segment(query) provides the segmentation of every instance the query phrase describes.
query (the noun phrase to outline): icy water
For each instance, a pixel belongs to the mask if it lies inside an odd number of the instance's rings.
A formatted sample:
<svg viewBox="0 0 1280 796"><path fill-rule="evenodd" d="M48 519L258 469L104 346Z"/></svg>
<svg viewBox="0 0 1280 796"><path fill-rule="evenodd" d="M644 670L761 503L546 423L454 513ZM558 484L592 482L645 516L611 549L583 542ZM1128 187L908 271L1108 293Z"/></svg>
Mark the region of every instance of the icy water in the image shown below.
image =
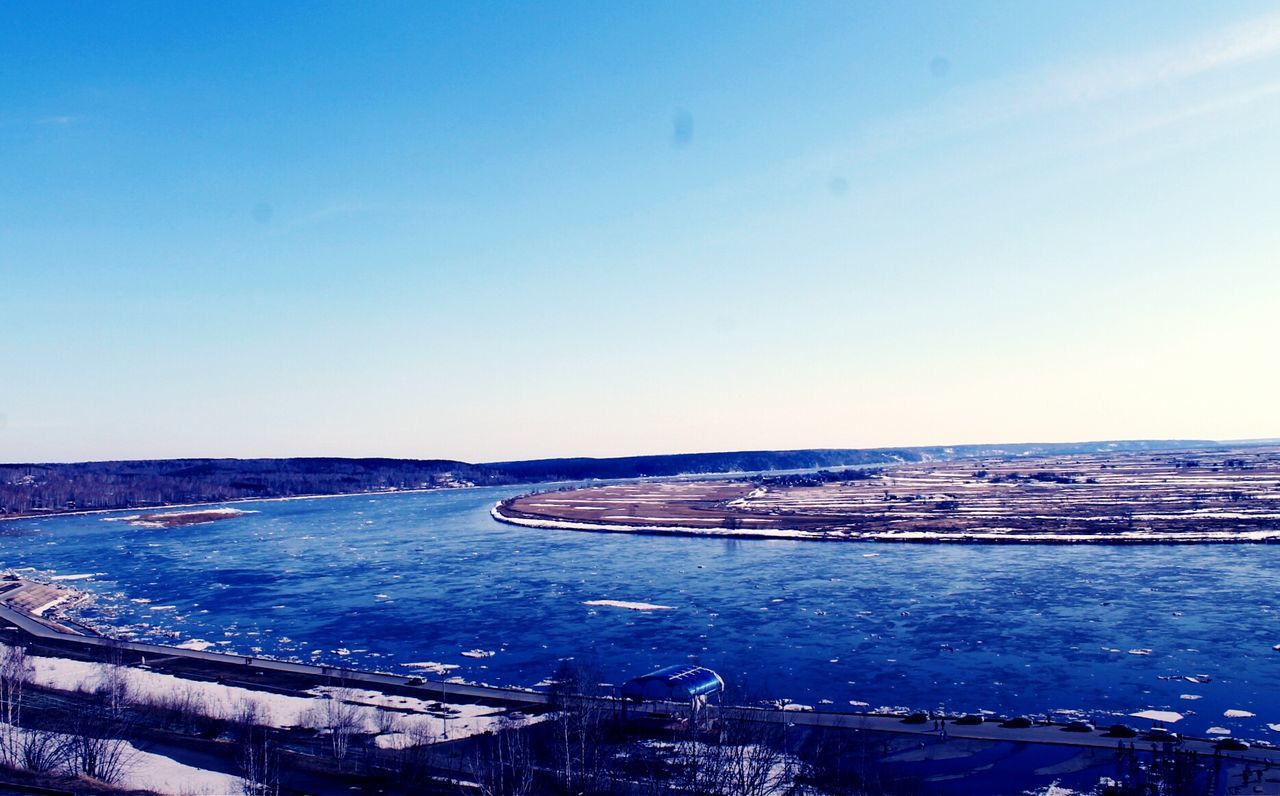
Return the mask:
<svg viewBox="0 0 1280 796"><path fill-rule="evenodd" d="M1077 708L1107 722L1113 713L1153 707L1193 713L1178 727L1199 734L1218 726L1244 737L1280 741L1280 691L1280 626L1280 545L1152 546L959 546L662 538L519 528L493 522L488 509L515 489L466 490L235 504L256 513L211 524L164 530L136 528L95 515L0 523L0 566L31 567L54 576L94 575L66 581L99 595L82 616L152 641L207 640L217 649L407 673L423 671L404 664L434 662L458 666L448 674L476 682L534 687L552 673L563 656L590 656L613 682L666 664L693 660L718 669L739 693L786 698L821 709L849 709L850 703L1025 714ZM671 606L651 613L582 604L596 599ZM1226 718L1227 710L1249 711L1253 718ZM462 655L475 649L495 653L485 658Z"/></svg>

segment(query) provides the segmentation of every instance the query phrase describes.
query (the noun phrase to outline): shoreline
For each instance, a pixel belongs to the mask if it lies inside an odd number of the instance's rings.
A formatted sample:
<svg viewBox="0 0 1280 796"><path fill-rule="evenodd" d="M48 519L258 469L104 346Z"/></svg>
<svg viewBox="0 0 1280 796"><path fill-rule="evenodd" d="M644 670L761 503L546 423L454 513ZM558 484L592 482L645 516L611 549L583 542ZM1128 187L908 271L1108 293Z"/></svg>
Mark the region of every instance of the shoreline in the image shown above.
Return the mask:
<svg viewBox="0 0 1280 796"><path fill-rule="evenodd" d="M159 512L174 509L229 505L250 502L277 502L376 495L410 494L465 489L486 488L479 485L469 485L369 491L264 497L233 498L229 500L163 504L151 506L139 506L104 509L92 509L63 511L44 513L0 516L0 522L116 513L121 512Z"/></svg>
<svg viewBox="0 0 1280 796"><path fill-rule="evenodd" d="M203 683L208 687L247 690L288 697L302 697L338 685L389 695L432 700L451 706L462 704L489 706L530 718L555 709L555 695L544 691L430 679L414 676L188 649L178 646L123 641L105 637L90 637L54 630L30 615L0 603L0 624L12 627L39 656L58 660L103 663L103 658L124 656L123 666ZM779 703L766 705L726 705L717 709L754 721L927 737L937 733L926 724L907 721L911 708L886 706L872 710L852 710L809 705ZM988 742L1008 742L1112 750L1116 739L1104 733L1064 733L1067 710L1027 714L1032 720L1030 727L1009 729L999 723L1014 716L983 712L986 721L976 726L955 725L958 713L946 714L954 722L948 729L951 738ZM657 701L626 703L614 696L588 697L605 709L629 711L635 715L668 718L672 703ZM1254 740L1254 746L1220 756L1258 764L1280 764L1280 748ZM1213 756L1218 736L1183 736L1182 744ZM1139 713L1099 709L1095 712L1123 722L1130 717L1143 718ZM379 707L383 703L364 700L358 704ZM208 674L222 674L211 684Z"/></svg>
<svg viewBox="0 0 1280 796"><path fill-rule="evenodd" d="M51 628L40 619L0 601L0 624L13 628L38 655L68 661L104 662L100 658L125 655L124 666L209 683L201 672L222 673L214 687L241 688L294 697L338 683L394 696L429 697L450 705L465 704L493 705L528 716L555 709L555 695L545 691L462 682L325 665L296 663L272 658L195 650L178 646L125 641L103 636L85 636ZM756 721L875 731L893 734L931 736L937 731L905 720L912 710L902 706L862 710L781 703L774 705L728 705L718 708ZM977 726L952 725L951 737L986 742L1026 742L1056 746L1114 749L1114 738L1103 734L1063 734L1066 710L1032 713L1033 725L1023 729L1008 729L997 724L1016 714L985 713L987 721ZM1280 750L1266 743L1222 756L1265 764L1280 764ZM659 700L626 704L626 709L638 715L667 716L671 704ZM1217 736L1186 736L1183 743L1201 748L1206 755L1213 754ZM621 709L624 702L615 696L588 697L606 708ZM1139 713L1099 709L1095 712L1122 720L1129 717L1143 718ZM953 720L961 714L947 714Z"/></svg>
<svg viewBox="0 0 1280 796"><path fill-rule="evenodd" d="M898 532L844 533L779 528L752 530L671 525L629 525L515 516L504 513L505 501L499 501L490 509L490 516L497 522L520 527L602 533L627 533L640 536L671 536L789 541L897 543L906 544L1025 544L1067 545L1074 544L1115 545L1159 544L1168 545L1209 544L1280 544L1280 529L1238 532L1191 531L1178 533L1154 533L1139 531L1087 534L970 533Z"/></svg>
<svg viewBox="0 0 1280 796"><path fill-rule="evenodd" d="M269 497L248 497L223 500L100 509L64 510L54 512L0 516L0 522L114 513L127 511L140 512L227 505L249 502L278 502L332 498L424 493L457 490L573 484L587 482L598 484L624 483L675 480L688 481L734 479L768 474L778 475L816 471L814 467L800 470L757 470L696 473L684 473L671 476L643 476L616 478L561 479L541 481L515 482L508 484L471 484L464 486L421 487L401 489L369 490L334 493L322 493ZM825 469L842 470L897 466L904 462L843 465Z"/></svg>

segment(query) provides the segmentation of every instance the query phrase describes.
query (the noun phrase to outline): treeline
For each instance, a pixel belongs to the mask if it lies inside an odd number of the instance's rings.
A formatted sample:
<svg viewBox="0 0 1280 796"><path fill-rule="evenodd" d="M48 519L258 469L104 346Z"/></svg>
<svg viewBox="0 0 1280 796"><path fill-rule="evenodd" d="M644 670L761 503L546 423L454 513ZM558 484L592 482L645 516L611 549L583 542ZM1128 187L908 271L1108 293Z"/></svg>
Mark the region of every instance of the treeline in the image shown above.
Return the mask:
<svg viewBox="0 0 1280 796"><path fill-rule="evenodd" d="M871 479L884 473L882 468L865 467L845 470L820 470L815 472L795 473L759 477L756 481L760 486L777 488L790 487L811 487L834 483L846 483Z"/></svg>
<svg viewBox="0 0 1280 796"><path fill-rule="evenodd" d="M0 465L0 515L63 511L153 507L171 504L213 502L241 499L441 487L507 482L506 477L486 468L449 460L295 458L291 459L181 459L52 464Z"/></svg>
<svg viewBox="0 0 1280 796"><path fill-rule="evenodd" d="M1201 448L1218 445L1207 441L1172 440L862 449L821 449L700 453L603 458L567 458L473 464L459 461L370 458L189 459L59 463L0 464L0 516L83 510L145 508L171 504L444 487L707 474L801 470L982 457L1052 455Z"/></svg>

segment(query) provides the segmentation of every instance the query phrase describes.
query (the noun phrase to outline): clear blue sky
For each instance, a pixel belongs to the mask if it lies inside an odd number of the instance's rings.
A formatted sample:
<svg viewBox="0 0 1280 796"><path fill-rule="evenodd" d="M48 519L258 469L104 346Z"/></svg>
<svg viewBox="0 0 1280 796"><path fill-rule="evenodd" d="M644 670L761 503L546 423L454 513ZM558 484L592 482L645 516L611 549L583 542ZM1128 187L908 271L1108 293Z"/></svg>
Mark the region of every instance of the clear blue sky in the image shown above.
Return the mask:
<svg viewBox="0 0 1280 796"><path fill-rule="evenodd" d="M708 450L1143 437L1278 437L1280 429L1280 10L1272 3L604 3L499 5L430 3L28 3L0 4L0 460L66 460L162 456L373 455L491 459Z"/></svg>

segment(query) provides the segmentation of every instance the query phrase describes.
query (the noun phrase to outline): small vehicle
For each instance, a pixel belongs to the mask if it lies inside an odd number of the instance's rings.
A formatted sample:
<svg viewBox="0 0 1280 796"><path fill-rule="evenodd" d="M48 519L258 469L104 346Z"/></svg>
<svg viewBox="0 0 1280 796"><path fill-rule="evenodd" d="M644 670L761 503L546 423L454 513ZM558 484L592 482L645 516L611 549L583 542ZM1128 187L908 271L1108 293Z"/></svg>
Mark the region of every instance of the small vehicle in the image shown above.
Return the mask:
<svg viewBox="0 0 1280 796"><path fill-rule="evenodd" d="M907 716L902 721L903 724L926 724L930 719L929 714L922 712L914 712Z"/></svg>
<svg viewBox="0 0 1280 796"><path fill-rule="evenodd" d="M1237 738L1226 737L1218 740L1215 744L1215 749L1223 751L1244 751L1250 749L1250 743Z"/></svg>
<svg viewBox="0 0 1280 796"><path fill-rule="evenodd" d="M999 726L1003 728L1016 729L1024 729L1033 727L1031 719L1025 716L1018 716L1003 721Z"/></svg>
<svg viewBox="0 0 1280 796"><path fill-rule="evenodd" d="M1095 726L1090 722L1083 720L1073 720L1063 727L1063 730L1067 732L1086 733L1090 733L1095 730Z"/></svg>
<svg viewBox="0 0 1280 796"><path fill-rule="evenodd" d="M1180 735L1163 727L1154 727L1146 734L1145 739L1150 741L1176 743L1180 741Z"/></svg>
<svg viewBox="0 0 1280 796"><path fill-rule="evenodd" d="M1133 738L1138 735L1138 731L1134 728L1125 724L1113 724L1105 734L1110 737L1127 738Z"/></svg>
<svg viewBox="0 0 1280 796"><path fill-rule="evenodd" d="M425 681L424 681L422 677L416 676L412 676L407 679L406 684L410 686L414 686L423 685Z"/></svg>
<svg viewBox="0 0 1280 796"><path fill-rule="evenodd" d="M983 724L985 719L981 714L967 714L954 720L953 724L963 726L971 726Z"/></svg>

